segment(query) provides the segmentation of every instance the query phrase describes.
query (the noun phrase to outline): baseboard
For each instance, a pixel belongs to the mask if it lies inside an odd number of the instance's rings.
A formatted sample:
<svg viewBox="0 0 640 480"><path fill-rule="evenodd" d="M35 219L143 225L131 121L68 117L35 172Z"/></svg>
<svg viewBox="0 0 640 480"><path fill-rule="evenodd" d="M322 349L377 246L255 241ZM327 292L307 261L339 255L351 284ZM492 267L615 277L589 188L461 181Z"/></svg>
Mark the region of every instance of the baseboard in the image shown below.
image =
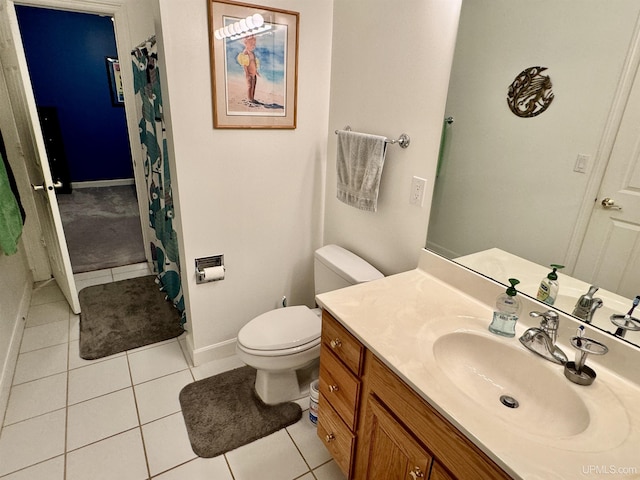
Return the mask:
<svg viewBox="0 0 640 480"><path fill-rule="evenodd" d="M17 315L15 321L10 343L4 363L0 372L0 426L4 421L4 417L8 403L10 390L17 361L22 337L31 300L32 288L32 282L27 282L25 286Z"/></svg>
<svg viewBox="0 0 640 480"><path fill-rule="evenodd" d="M236 338L198 349L194 348L192 341L191 335L187 335L186 340L187 350L193 364L195 366L215 360L217 360L231 356L235 354L236 344Z"/></svg>
<svg viewBox="0 0 640 480"><path fill-rule="evenodd" d="M99 180L95 181L71 182L72 189L77 189L99 187L126 186L127 185L135 185L135 180L132 178L125 179Z"/></svg>

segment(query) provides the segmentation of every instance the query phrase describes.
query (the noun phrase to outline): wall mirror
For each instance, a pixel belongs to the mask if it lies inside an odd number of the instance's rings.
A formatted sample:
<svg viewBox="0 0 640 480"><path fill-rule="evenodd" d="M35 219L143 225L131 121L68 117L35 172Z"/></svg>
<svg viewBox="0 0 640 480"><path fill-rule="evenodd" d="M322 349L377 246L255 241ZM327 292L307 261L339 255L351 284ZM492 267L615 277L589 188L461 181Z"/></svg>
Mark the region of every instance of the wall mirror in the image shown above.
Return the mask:
<svg viewBox="0 0 640 480"><path fill-rule="evenodd" d="M453 117L453 123L444 123L443 137L427 239L427 248L505 284L510 276L522 280L518 290L535 298L540 281L550 271L549 264L566 265L560 274L560 293L554 306L570 314L579 296L595 283L605 304L596 312L592 325L612 333L617 329L609 320L611 313L627 313L635 296L640 295L639 220L629 216L640 214L640 205L624 199L622 211L600 207L602 184L611 172L622 172L623 178L613 180L640 198L640 164L639 160L640 114L629 113L640 110L640 80L636 79L640 4L635 0L618 0L614 10L603 0L464 0L462 10L445 117ZM543 66L553 85L554 102L542 113L528 119L514 115L507 104L507 90L516 75L531 66ZM608 220L596 242L586 237L595 213L606 211ZM589 243L602 243L607 234L610 245L606 251L589 249ZM640 332L628 331L625 339L640 346ZM612 163L615 155L626 158L624 166ZM626 227L612 232L613 225ZM640 308L633 314L640 319Z"/></svg>

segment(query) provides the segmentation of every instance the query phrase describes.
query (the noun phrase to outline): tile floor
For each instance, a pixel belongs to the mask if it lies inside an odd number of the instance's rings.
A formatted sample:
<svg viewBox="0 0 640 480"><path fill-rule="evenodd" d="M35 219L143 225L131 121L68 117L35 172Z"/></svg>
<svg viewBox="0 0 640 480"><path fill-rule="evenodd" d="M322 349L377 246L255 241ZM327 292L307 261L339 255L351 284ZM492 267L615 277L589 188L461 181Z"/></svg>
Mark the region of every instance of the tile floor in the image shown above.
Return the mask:
<svg viewBox="0 0 640 480"><path fill-rule="evenodd" d="M343 476L318 438L305 410L299 423L213 459L197 458L190 446L177 395L186 384L242 365L239 359L232 357L195 367L188 363L181 338L132 350L95 361L86 361L79 357L79 318L72 314L55 283L45 282L35 288L25 328L13 382L0 436L0 480L134 480L156 478L162 480L239 480L259 478L263 480L345 480ZM146 265L122 267L76 275L77 288L148 274ZM308 407L308 401L302 400L303 409Z"/></svg>

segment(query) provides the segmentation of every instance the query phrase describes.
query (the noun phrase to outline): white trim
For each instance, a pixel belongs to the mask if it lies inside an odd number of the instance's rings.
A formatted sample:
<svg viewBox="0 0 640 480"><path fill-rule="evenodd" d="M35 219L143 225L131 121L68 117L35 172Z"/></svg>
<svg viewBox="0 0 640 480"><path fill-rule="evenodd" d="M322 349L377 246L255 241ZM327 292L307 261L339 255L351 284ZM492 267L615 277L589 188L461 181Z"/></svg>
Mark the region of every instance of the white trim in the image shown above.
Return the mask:
<svg viewBox="0 0 640 480"><path fill-rule="evenodd" d="M573 274L588 227L593 209L596 203L602 181L608 165L615 141L627 104L637 71L640 65L640 14L636 21L635 27L623 68L601 140L595 156L595 163L589 179L573 231L571 236L564 263L567 274Z"/></svg>
<svg viewBox="0 0 640 480"><path fill-rule="evenodd" d="M128 185L135 185L135 181L132 177L127 179L98 180L94 181L71 182L72 189L77 189L97 187L125 186Z"/></svg>
<svg viewBox="0 0 640 480"><path fill-rule="evenodd" d="M188 353L194 366L198 366L204 363L228 357L235 355L236 349L236 338L232 339L205 347L197 349L194 348L191 335L187 335L186 340L186 344Z"/></svg>
<svg viewBox="0 0 640 480"><path fill-rule="evenodd" d="M14 322L14 327L4 363L0 372L0 425L3 423L9 398L10 390L12 383L22 338L32 294L32 281L27 281L25 285L17 315Z"/></svg>

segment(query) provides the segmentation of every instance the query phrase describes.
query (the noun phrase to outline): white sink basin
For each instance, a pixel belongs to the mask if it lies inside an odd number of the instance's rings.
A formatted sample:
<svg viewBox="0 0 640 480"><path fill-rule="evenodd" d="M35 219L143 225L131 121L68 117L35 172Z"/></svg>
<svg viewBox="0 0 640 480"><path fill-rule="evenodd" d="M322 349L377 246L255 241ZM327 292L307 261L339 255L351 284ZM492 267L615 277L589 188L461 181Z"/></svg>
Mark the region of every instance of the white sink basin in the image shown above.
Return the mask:
<svg viewBox="0 0 640 480"><path fill-rule="evenodd" d="M572 388L560 369L549 369L540 358L515 345L511 346L486 336L470 332L453 332L438 338L432 346L437 364L457 387L471 399L490 411L534 434L544 436L573 436L585 431L590 422L589 411L580 397ZM520 406L511 409L500 401L504 395L515 399Z"/></svg>

